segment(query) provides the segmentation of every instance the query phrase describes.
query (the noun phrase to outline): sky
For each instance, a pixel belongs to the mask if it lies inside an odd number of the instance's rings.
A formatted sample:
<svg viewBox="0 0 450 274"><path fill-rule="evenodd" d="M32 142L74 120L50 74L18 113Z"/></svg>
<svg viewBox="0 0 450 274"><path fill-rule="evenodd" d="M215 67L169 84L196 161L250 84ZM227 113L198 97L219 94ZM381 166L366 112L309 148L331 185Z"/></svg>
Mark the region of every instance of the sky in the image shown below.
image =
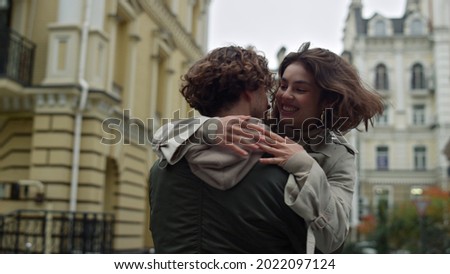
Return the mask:
<svg viewBox="0 0 450 274"><path fill-rule="evenodd" d="M343 47L342 39L345 21L351 0L212 0L210 8L208 43L208 50L218 47L232 45L246 46L253 45L258 50L263 52L269 61L269 67L275 68L277 64L276 55L279 49L284 46L288 51L296 51L303 42L311 41L311 46L326 48L340 55ZM397 18L402 16L406 5L406 0L362 0L363 6L363 18L369 18L376 12L387 17Z"/></svg>

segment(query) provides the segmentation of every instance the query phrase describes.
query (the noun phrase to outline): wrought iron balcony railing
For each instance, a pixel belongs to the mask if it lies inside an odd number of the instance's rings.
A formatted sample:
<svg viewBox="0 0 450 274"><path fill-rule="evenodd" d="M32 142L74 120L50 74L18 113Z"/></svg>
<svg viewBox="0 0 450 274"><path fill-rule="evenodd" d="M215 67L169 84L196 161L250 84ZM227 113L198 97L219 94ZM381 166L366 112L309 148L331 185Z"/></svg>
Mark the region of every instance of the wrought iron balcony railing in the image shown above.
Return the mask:
<svg viewBox="0 0 450 274"><path fill-rule="evenodd" d="M0 30L0 78L8 78L25 86L31 85L34 56L36 46L33 42L20 35L20 34L9 28L1 27Z"/></svg>
<svg viewBox="0 0 450 274"><path fill-rule="evenodd" d="M56 211L36 210L19 210L7 215L0 216L0 253L33 253L37 254L42 253L64 254L75 253L112 253L113 232L114 218L113 214L101 213Z"/></svg>

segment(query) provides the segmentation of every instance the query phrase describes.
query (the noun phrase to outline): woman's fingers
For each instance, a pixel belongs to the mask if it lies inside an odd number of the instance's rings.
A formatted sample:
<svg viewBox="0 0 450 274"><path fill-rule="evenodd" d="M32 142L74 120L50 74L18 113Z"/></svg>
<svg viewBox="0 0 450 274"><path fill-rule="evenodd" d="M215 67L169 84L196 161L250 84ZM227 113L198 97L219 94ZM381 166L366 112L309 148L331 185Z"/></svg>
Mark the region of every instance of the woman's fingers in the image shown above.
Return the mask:
<svg viewBox="0 0 450 274"><path fill-rule="evenodd" d="M267 128L260 125L253 124L249 124L248 127L250 129L258 131L261 135L260 137L265 137L261 139L268 141L269 142L283 142L284 140L284 138L268 129Z"/></svg>
<svg viewBox="0 0 450 274"><path fill-rule="evenodd" d="M248 155L248 151L254 150L258 150L259 148L256 144L259 139L261 134L258 131L248 128L248 125L252 124L250 116L238 115L236 116L227 116L218 118L219 122L218 130L216 132L213 143L225 147L238 154L244 156Z"/></svg>
<svg viewBox="0 0 450 274"><path fill-rule="evenodd" d="M272 158L262 158L260 163L271 164L277 164L282 166L295 154L300 152L304 150L302 146L294 142L287 138L286 138L281 142L276 141L272 142L266 142L268 143L262 141L258 143L259 148L267 153L274 155Z"/></svg>
<svg viewBox="0 0 450 274"><path fill-rule="evenodd" d="M273 147L270 145L263 143L262 144L261 142L257 144L258 148L259 148L263 151L270 154L275 155L279 153L279 150L277 148Z"/></svg>

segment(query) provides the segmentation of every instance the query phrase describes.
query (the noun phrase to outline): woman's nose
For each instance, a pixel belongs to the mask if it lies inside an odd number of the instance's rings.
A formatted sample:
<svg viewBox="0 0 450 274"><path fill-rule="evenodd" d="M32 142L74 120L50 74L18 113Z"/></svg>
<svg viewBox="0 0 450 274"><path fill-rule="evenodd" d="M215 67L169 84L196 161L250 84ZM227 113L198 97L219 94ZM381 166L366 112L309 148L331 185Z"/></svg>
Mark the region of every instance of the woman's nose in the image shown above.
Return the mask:
<svg viewBox="0 0 450 274"><path fill-rule="evenodd" d="M282 91L281 98L285 99L289 99L292 100L293 98L292 92L291 92L290 88L287 88L283 93Z"/></svg>

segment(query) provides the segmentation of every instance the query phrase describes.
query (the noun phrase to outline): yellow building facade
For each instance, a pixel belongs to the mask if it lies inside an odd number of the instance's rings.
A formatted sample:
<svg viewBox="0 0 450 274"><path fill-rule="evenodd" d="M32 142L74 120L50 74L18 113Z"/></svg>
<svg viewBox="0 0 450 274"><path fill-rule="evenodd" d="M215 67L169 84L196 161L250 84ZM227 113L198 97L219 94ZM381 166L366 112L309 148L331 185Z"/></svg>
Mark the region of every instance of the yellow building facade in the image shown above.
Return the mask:
<svg viewBox="0 0 450 274"><path fill-rule="evenodd" d="M147 193L149 168L156 158L149 144L153 131L162 123L161 119L188 115L189 108L179 94L180 77L192 63L206 53L209 0L11 0L2 2L0 11L0 188L0 253L144 252L153 246L148 228L149 216Z"/></svg>

